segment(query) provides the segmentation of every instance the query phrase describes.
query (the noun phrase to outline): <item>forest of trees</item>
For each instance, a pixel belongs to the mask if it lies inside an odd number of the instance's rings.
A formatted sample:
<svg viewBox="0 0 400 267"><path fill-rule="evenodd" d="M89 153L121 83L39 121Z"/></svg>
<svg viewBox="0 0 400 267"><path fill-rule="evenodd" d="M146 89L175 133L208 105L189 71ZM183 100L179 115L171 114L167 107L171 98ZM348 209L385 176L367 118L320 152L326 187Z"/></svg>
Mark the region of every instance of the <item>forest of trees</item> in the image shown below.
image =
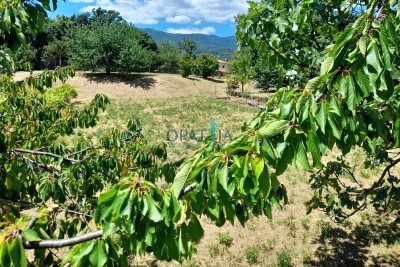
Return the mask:
<svg viewBox="0 0 400 267"><path fill-rule="evenodd" d="M27 26L23 27L23 32L27 39L27 43L22 45L15 51L11 53L16 64L16 69L27 70L49 68L53 69L59 66L73 65L74 69L105 72L109 74L113 72L139 72L151 70L151 66L158 66L157 71L174 72L178 71L180 58L186 53L185 49L168 41L163 41L157 44L146 32L125 21L118 12L97 8L85 13L68 17L58 15L55 19L43 18L44 30L36 34ZM192 43L191 55L198 49L194 40L186 39L182 43ZM194 68L194 62L190 62L190 69ZM211 74L216 72L214 67Z"/></svg>

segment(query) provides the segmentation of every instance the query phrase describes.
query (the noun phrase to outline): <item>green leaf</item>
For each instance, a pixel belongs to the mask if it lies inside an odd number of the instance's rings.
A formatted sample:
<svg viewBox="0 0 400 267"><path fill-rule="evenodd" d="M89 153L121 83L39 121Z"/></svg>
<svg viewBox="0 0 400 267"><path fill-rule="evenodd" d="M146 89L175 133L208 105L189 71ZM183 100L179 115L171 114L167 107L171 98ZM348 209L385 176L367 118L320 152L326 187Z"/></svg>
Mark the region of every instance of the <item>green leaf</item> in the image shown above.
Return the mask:
<svg viewBox="0 0 400 267"><path fill-rule="evenodd" d="M37 233L32 229L26 229L22 231L22 233L25 239L29 241L40 241L41 239Z"/></svg>
<svg viewBox="0 0 400 267"><path fill-rule="evenodd" d="M96 241L96 242L91 253L90 252L89 259L92 267L93 266L100 267L105 266L105 265L107 262L107 257L108 259L107 253L105 247L104 241L102 240L98 240L100 241Z"/></svg>
<svg viewBox="0 0 400 267"><path fill-rule="evenodd" d="M51 11L50 6L50 0L39 0L39 2L41 2L43 6L46 10Z"/></svg>
<svg viewBox="0 0 400 267"><path fill-rule="evenodd" d="M263 158L259 157L255 157L257 158L252 159L251 163L253 172L254 172L256 179L258 180L264 168L264 162Z"/></svg>
<svg viewBox="0 0 400 267"><path fill-rule="evenodd" d="M241 165L239 157L236 155L234 155L233 158L234 162L238 168L241 168Z"/></svg>
<svg viewBox="0 0 400 267"><path fill-rule="evenodd" d="M276 159L276 157L274 149L271 144L269 140L265 138L263 138L262 142L261 153L263 157L267 159L267 161L271 164L275 163Z"/></svg>
<svg viewBox="0 0 400 267"><path fill-rule="evenodd" d="M363 35L358 41L357 44L360 51L363 55L366 55L367 49L369 43L369 39L367 35Z"/></svg>
<svg viewBox="0 0 400 267"><path fill-rule="evenodd" d="M376 42L374 42L370 49L368 54L367 57L367 64L373 67L376 72L376 73L380 73L382 69L381 64L381 62L379 56L379 51Z"/></svg>
<svg viewBox="0 0 400 267"><path fill-rule="evenodd" d="M360 68L357 72L357 78L355 79L358 83L363 93L364 98L373 92L368 75L361 69Z"/></svg>
<svg viewBox="0 0 400 267"><path fill-rule="evenodd" d="M290 103L282 104L280 105L279 114L281 118L286 118L284 117L290 116L293 110L293 101L288 102Z"/></svg>
<svg viewBox="0 0 400 267"><path fill-rule="evenodd" d="M380 29L381 33L379 34L380 46L381 44L383 62L385 66L386 70L392 71L392 66L393 60L394 58L389 50L389 47L390 45L386 30L386 24L387 26L386 22Z"/></svg>
<svg viewBox="0 0 400 267"><path fill-rule="evenodd" d="M204 235L204 230L201 225L197 217L196 216L192 216L188 225L188 230L190 234L191 238L194 242L197 242L201 240L201 239Z"/></svg>
<svg viewBox="0 0 400 267"><path fill-rule="evenodd" d="M226 161L222 168L218 170L218 180L221 185L225 191L228 191L228 162Z"/></svg>
<svg viewBox="0 0 400 267"><path fill-rule="evenodd" d="M394 82L391 75L391 72L387 70L385 70L381 76L381 79L382 85L376 92L379 97L384 100L387 100L393 95L394 91Z"/></svg>
<svg viewBox="0 0 400 267"><path fill-rule="evenodd" d="M271 181L269 172L267 166L265 166L262 171L259 178L259 187L261 191L263 194L264 199L267 199L269 196L271 189Z"/></svg>
<svg viewBox="0 0 400 267"><path fill-rule="evenodd" d="M301 109L306 101L307 99L308 101L308 95L304 93L299 97L299 98L296 103L296 113L300 113Z"/></svg>
<svg viewBox="0 0 400 267"><path fill-rule="evenodd" d="M286 120L278 120L276 121L275 121L268 123L261 128L257 131L259 135L264 136L262 137L268 138L276 135L283 131L285 129L284 126L289 122Z"/></svg>
<svg viewBox="0 0 400 267"><path fill-rule="evenodd" d="M291 145L289 144L287 144L281 155L280 159L279 159L277 168L276 169L276 174L279 175L283 173L287 168L288 164L293 161L294 156L294 152Z"/></svg>
<svg viewBox="0 0 400 267"><path fill-rule="evenodd" d="M326 125L328 117L328 112L326 106L327 105L323 102L321 102L316 112L315 117L316 120L321 129L322 133L325 133Z"/></svg>
<svg viewBox="0 0 400 267"><path fill-rule="evenodd" d="M107 217L109 213L112 209L112 203L118 192L119 191L114 188L112 188L107 191L101 194L98 200L98 206L95 212L94 218L97 223L99 223L101 219L103 219Z"/></svg>
<svg viewBox="0 0 400 267"><path fill-rule="evenodd" d="M158 222L164 219L162 217L158 207L157 208L156 204L153 199L150 195L145 195L144 198L148 207L149 213L148 218L149 216L149 219L155 222Z"/></svg>
<svg viewBox="0 0 400 267"><path fill-rule="evenodd" d="M336 137L334 138L340 139L341 137L341 131L340 131L337 123L334 117L334 115L333 113L329 113L328 119L330 127L331 127L333 134Z"/></svg>
<svg viewBox="0 0 400 267"><path fill-rule="evenodd" d="M307 138L307 142L306 142L308 150L311 154L313 159L313 164L316 168L320 168L322 167L321 160L321 154L319 148L320 141L315 131L312 130L308 133Z"/></svg>
<svg viewBox="0 0 400 267"><path fill-rule="evenodd" d="M335 58L332 56L327 56L323 62L321 66L321 70L320 73L322 75L318 77L320 77L330 72L334 65ZM307 85L306 88L308 88Z"/></svg>
<svg viewBox="0 0 400 267"><path fill-rule="evenodd" d="M26 259L24 248L22 244L22 240L19 238L15 238L7 245L9 254L12 264L12 266L18 266L24 267L28 265L27 258ZM0 262L1 266L3 262Z"/></svg>
<svg viewBox="0 0 400 267"><path fill-rule="evenodd" d="M273 173L270 175L271 179L272 190L277 191L280 185L280 182L279 182L276 174L274 173Z"/></svg>
<svg viewBox="0 0 400 267"><path fill-rule="evenodd" d="M347 79L347 104L350 111L355 111L355 109L357 102L356 96L356 92L352 76L351 75L347 75L345 78Z"/></svg>
<svg viewBox="0 0 400 267"><path fill-rule="evenodd" d="M71 263L74 266L78 266L83 263L81 262L84 257L92 252L95 242L96 241L91 241L93 242L88 242L81 244L75 246L68 254L67 257L65 257L62 263L63 264L67 263L69 261L65 261L69 258L68 256L71 253L73 257ZM74 252L74 248L78 248L77 253L75 250ZM75 252L76 254L77 255L72 254Z"/></svg>
<svg viewBox="0 0 400 267"><path fill-rule="evenodd" d="M223 146L223 150L224 150L228 153L230 153L239 147L245 142L247 141L248 137L247 135L243 134L240 135L232 140L232 141L228 143Z"/></svg>
<svg viewBox="0 0 400 267"><path fill-rule="evenodd" d="M298 147L296 153L296 159L297 159L306 171L310 170L310 166L308 160L305 148L303 142L299 142Z"/></svg>
<svg viewBox="0 0 400 267"><path fill-rule="evenodd" d="M191 171L192 167L192 161L188 160L190 161L186 161L180 170L176 175L173 182L172 187L171 187L173 191L176 198L179 198L180 193L182 190L184 186Z"/></svg>

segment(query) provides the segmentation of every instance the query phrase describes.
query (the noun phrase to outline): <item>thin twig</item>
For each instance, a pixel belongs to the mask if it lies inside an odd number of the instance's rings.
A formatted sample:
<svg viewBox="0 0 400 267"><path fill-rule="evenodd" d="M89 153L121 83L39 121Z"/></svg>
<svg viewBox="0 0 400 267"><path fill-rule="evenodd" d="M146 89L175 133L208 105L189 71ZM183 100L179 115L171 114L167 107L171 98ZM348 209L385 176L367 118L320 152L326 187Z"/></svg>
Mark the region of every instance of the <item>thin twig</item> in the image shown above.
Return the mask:
<svg viewBox="0 0 400 267"><path fill-rule="evenodd" d="M15 148L14 149L13 147L12 152L17 153L24 153L28 154L39 155L48 156L56 158L64 158L62 159L73 163L81 163L85 160L77 160L66 157L63 157L63 156L48 152L44 152L31 150Z"/></svg>
<svg viewBox="0 0 400 267"><path fill-rule="evenodd" d="M80 236L69 238L63 239L47 240L43 240L35 242L29 241L24 240L23 236L21 236L22 241L25 249L41 249L60 248L64 247L71 246L89 241L95 239L103 237L103 230L99 230L97 231L88 233ZM180 196L181 197L195 189L198 183L193 183L185 188L181 191Z"/></svg>
<svg viewBox="0 0 400 267"><path fill-rule="evenodd" d="M95 147L90 147L83 149L79 151L66 155L67 159L68 158L72 156L76 156L74 155L80 154L89 150L93 150L97 148Z"/></svg>
<svg viewBox="0 0 400 267"><path fill-rule="evenodd" d="M31 229L39 218L35 216L33 217L32 217L27 227L27 229Z"/></svg>

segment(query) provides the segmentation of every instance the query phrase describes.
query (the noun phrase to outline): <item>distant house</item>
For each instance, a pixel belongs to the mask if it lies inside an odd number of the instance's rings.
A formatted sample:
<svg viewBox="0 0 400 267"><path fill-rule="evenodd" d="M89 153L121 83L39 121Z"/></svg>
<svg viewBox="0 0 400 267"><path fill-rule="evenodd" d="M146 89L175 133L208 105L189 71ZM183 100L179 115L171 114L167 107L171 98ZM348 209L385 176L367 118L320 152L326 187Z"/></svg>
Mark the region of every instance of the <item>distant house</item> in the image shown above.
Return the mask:
<svg viewBox="0 0 400 267"><path fill-rule="evenodd" d="M228 68L229 62L226 58L226 60L218 60L219 66L217 73L217 77L219 77L219 78L226 74L228 72Z"/></svg>

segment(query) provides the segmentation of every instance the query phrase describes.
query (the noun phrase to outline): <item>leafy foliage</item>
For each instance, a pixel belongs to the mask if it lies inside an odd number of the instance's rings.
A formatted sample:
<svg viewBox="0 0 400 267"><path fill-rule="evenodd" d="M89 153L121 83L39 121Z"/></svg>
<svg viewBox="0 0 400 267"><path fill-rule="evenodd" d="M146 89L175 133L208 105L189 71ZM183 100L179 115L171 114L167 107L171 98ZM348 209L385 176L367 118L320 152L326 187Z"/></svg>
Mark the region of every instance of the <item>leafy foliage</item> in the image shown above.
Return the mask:
<svg viewBox="0 0 400 267"><path fill-rule="evenodd" d="M219 67L218 60L215 56L208 54L200 54L195 60L193 66L193 73L197 75L204 77L202 78L206 78L211 75L215 74Z"/></svg>
<svg viewBox="0 0 400 267"><path fill-rule="evenodd" d="M197 49L197 43L191 39L189 38L185 38L182 40L183 41L178 43L178 47L180 50L184 50L185 53L189 55L189 57L193 57L195 52Z"/></svg>
<svg viewBox="0 0 400 267"><path fill-rule="evenodd" d="M72 134L75 129L95 126L99 112L105 108L110 100L98 94L89 104L78 109L71 104L62 108L49 105L44 96L58 78L63 81L75 73L69 67L51 72L46 71L22 82L14 82L8 75L0 78L0 122L2 130L0 135L0 260L3 266L28 266L25 249L39 249L73 246L61 265L127 266L127 256L152 251L158 259L181 261L191 256L204 233L198 219L202 214L219 226L227 222L245 224L252 214L258 216L263 214L272 219L272 208L287 202L285 186L277 179L291 165L315 172L310 181L315 194L308 204L309 210L322 209L339 220L351 215L372 203L377 210L395 211L400 209L399 180L391 170L400 160L388 156L390 151L399 147L399 80L398 71L400 10L395 8L397 1L368 1L364 3L334 0L327 5L319 1L289 1L278 0L258 3L250 2L249 14L241 16L238 36L252 48L265 47L267 60L277 59L277 66L298 71L307 80L298 82L298 86L281 88L269 98L265 109L243 125L242 132L230 142L222 145L211 139L192 156L184 161L176 173L174 164L166 163L166 145L149 146L142 136L140 124L135 120L130 120L124 130L111 129L105 137L95 142L83 138L71 146L61 141L60 137ZM323 164L323 156L336 146L344 156L357 146L363 148L372 159L369 165L386 164L382 173L370 186L364 186L344 161ZM304 53L296 50L305 45L301 37L316 23L312 14L322 13L328 17L337 16L339 22L327 30L334 38L328 39L323 55L315 57L317 45L305 48ZM48 250L35 250L35 264L41 266L50 265L57 261ZM286 36L292 40L288 54L282 54L276 38ZM27 218L21 212L28 204L38 207L38 218ZM3 55L2 71L8 71L12 65L6 55ZM353 4L362 5L360 12L344 11L353 8ZM125 27L123 23L112 23L118 27ZM257 256L248 254L249 258L257 260ZM48 7L49 1L39 1ZM348 175L350 179L342 180L343 175ZM320 71L312 70L321 64ZM8 39L11 47L14 39Z"/></svg>
<svg viewBox="0 0 400 267"><path fill-rule="evenodd" d="M397 77L399 53L399 11L393 8L397 1L370 1L364 6L356 1L337 1L330 4L323 4L318 1L302 1L297 4L293 2L273 1L267 3L252 3L248 16L241 16L238 34L252 46L266 47L266 60L273 60L273 53L284 68L304 65L304 70L296 68L304 78L317 62L322 62L319 74L305 83L299 82L300 87L289 87L280 89L270 100L265 111L261 112L254 122L263 121L268 117L289 120L288 128L284 130L283 143L273 143L272 147L278 150L280 155L275 166L277 174L283 173L288 164L295 166L299 163L307 171L313 166L321 170L311 177L311 182L316 194L308 204L309 209L322 209L338 219L345 218L364 208L371 201L375 207L389 211L398 209L398 180L389 170L398 163L396 159L386 157L390 163L379 178L369 187L364 187L351 172L351 167L340 162L334 162L324 166L321 160L327 149L333 149L336 145L345 155L357 146L361 147L373 158L378 158L381 153L398 147L397 132L397 111L399 103L399 81ZM325 31L334 38L327 37L323 40L333 40L333 44L326 46L325 52L318 54L318 40L309 40L312 46L304 45L304 49L295 51L296 46L300 49L303 36L314 36L302 34L299 37L294 33L312 29L313 14L318 14L320 19L336 20L325 11L338 16L336 23L328 23ZM344 183L340 175L350 174L352 182ZM292 41L286 45L282 36L289 36ZM283 16L269 16L280 10ZM306 13L302 12L307 7L311 7L311 11ZM312 157L312 165L307 156L308 152ZM310 57L305 56L310 53Z"/></svg>
<svg viewBox="0 0 400 267"><path fill-rule="evenodd" d="M242 93L244 89L244 84L245 84L249 81L250 77L254 76L253 57L252 52L250 48L246 47L247 48L242 48L242 50L236 52L233 59L229 64L229 71L230 75L235 76L235 79L239 81L241 84Z"/></svg>
<svg viewBox="0 0 400 267"><path fill-rule="evenodd" d="M52 106L59 108L63 108L68 105L71 101L72 98L76 98L78 95L76 89L72 86L68 84L65 83L55 88L48 90L45 92L44 96L46 103Z"/></svg>
<svg viewBox="0 0 400 267"><path fill-rule="evenodd" d="M158 44L159 57L162 68L167 69L178 67L179 55L179 49L172 43L168 41L165 41Z"/></svg>
<svg viewBox="0 0 400 267"><path fill-rule="evenodd" d="M194 64L193 59L188 55L190 54L184 54L179 57L178 65L179 67L179 72L181 76L185 78L192 74L192 69Z"/></svg>
<svg viewBox="0 0 400 267"><path fill-rule="evenodd" d="M95 21L90 24L76 28L72 33L70 41L71 47L69 58L70 63L79 69L94 71L103 67L108 75L113 71L119 71L126 72L139 71L147 67L147 63L149 55L148 50L140 45L140 31L124 22L105 24L101 24Z"/></svg>
<svg viewBox="0 0 400 267"><path fill-rule="evenodd" d="M20 46L13 54L12 52L12 57L16 65L16 69L20 69L28 71L32 70L35 63L36 55L37 50L33 48L31 44L27 43L26 45Z"/></svg>
<svg viewBox="0 0 400 267"><path fill-rule="evenodd" d="M49 63L56 62L58 59L58 63L61 67L61 62L63 57L64 58L67 56L69 48L68 44L64 41L59 40L55 40L47 45L48 46L44 46L44 50L42 55L42 59L47 63Z"/></svg>

